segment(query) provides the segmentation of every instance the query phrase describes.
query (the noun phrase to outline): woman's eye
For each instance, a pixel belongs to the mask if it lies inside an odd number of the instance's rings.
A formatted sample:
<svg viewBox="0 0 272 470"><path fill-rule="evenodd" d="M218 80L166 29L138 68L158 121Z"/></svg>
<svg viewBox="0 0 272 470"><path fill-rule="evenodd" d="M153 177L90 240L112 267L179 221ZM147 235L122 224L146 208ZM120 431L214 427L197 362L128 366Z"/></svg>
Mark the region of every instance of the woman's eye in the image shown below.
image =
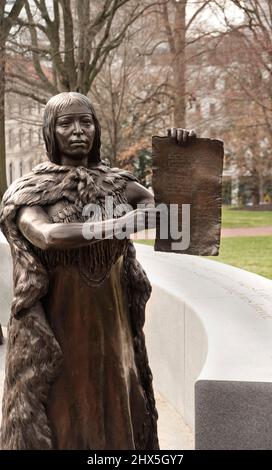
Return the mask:
<svg viewBox="0 0 272 470"><path fill-rule="evenodd" d="M61 121L63 122L59 122L58 125L62 127L65 127L69 125L69 122L67 121Z"/></svg>

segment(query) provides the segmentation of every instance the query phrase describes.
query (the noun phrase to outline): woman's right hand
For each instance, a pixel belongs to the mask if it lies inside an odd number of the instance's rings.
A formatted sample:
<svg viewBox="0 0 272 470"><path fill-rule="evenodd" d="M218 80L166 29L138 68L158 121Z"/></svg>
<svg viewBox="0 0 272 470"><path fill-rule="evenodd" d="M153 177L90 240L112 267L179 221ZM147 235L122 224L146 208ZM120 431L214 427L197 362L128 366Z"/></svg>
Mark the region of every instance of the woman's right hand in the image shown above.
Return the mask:
<svg viewBox="0 0 272 470"><path fill-rule="evenodd" d="M182 128L178 128L172 127L174 128L168 128L167 131L167 136L170 137L174 138L179 144L189 143L194 140L197 136L195 130L191 129L191 130L184 129Z"/></svg>
<svg viewBox="0 0 272 470"><path fill-rule="evenodd" d="M128 238L131 234L147 229L156 227L156 210L154 206L150 207L140 208L129 212L123 216L116 220L116 226L115 235L117 239L121 232L121 238Z"/></svg>

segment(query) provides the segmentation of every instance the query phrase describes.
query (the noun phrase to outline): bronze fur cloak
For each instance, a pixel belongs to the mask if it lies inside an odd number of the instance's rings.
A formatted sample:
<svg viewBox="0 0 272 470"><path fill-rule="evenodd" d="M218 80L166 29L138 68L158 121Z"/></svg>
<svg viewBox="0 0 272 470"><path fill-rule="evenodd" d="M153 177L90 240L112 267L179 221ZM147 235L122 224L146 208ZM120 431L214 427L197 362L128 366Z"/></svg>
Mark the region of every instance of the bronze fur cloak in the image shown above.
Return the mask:
<svg viewBox="0 0 272 470"><path fill-rule="evenodd" d="M16 223L17 212L22 206L45 205L53 204L62 199L69 201L75 212L82 212L82 206L112 193L104 188L111 187L115 195L123 201L121 197L128 180L136 180L131 173L115 168L111 168L101 163L99 170L99 185L93 185L95 170L79 167L62 166L47 162L37 166L28 174L15 181L8 189L3 198L0 211L0 226L10 246L13 262L14 295L11 310L11 316L8 327L8 335L2 417L0 448L13 450L34 449L53 449L52 433L46 412L46 403L51 385L58 375L62 362L62 351L47 320L40 301L46 294L48 289L48 272L35 252L31 243L21 234ZM135 249L132 242L128 241L124 257L123 279L129 302L135 359L140 381L147 397L151 426L147 431L147 449L158 449L157 426L157 415L152 384L152 375L148 362L143 329L145 318L145 306L151 294L151 287L145 272L135 257Z"/></svg>

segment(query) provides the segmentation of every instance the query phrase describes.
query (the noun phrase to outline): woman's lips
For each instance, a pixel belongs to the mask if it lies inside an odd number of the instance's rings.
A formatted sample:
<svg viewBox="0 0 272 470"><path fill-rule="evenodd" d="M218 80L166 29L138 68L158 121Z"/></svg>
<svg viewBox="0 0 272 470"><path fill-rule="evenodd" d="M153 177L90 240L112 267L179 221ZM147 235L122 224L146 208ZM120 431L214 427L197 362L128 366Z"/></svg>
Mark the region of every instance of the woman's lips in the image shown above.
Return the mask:
<svg viewBox="0 0 272 470"><path fill-rule="evenodd" d="M81 145L85 146L86 145L86 141L73 141L69 144L72 145L78 145L83 146Z"/></svg>

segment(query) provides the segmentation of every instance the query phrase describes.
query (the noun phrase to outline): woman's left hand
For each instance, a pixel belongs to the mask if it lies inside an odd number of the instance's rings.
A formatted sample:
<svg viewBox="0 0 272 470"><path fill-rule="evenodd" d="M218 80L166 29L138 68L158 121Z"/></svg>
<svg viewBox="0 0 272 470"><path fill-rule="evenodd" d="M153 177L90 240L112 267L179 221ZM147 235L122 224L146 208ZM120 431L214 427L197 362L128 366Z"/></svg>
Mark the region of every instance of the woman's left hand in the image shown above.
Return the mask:
<svg viewBox="0 0 272 470"><path fill-rule="evenodd" d="M170 137L174 138L178 143L188 143L195 139L197 135L196 134L195 130L189 130L181 128L170 128L168 129L167 130L167 136Z"/></svg>

